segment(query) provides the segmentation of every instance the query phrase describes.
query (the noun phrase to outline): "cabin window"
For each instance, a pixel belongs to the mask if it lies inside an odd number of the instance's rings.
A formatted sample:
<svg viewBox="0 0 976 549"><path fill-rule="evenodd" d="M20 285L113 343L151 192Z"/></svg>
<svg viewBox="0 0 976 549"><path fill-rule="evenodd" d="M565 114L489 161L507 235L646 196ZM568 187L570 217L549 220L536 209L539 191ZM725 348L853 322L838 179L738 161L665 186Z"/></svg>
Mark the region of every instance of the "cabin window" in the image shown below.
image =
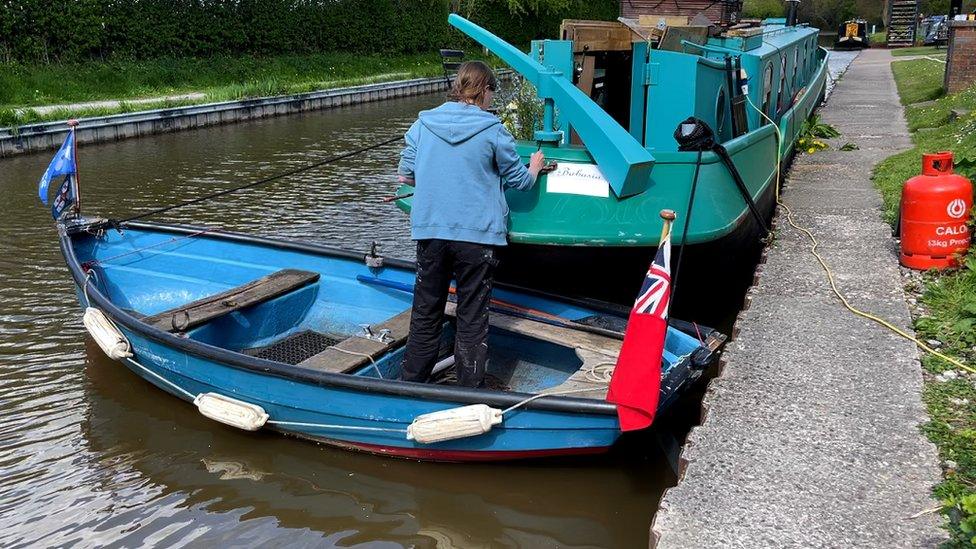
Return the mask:
<svg viewBox="0 0 976 549"><path fill-rule="evenodd" d="M794 50L793 71L793 89L798 89L799 85L798 77L800 60L799 49Z"/></svg>
<svg viewBox="0 0 976 549"><path fill-rule="evenodd" d="M797 68L799 72L799 77L802 81L806 81L806 63L807 47L805 42L803 45L803 54L799 56L799 49L797 52Z"/></svg>
<svg viewBox="0 0 976 549"><path fill-rule="evenodd" d="M724 89L721 89L718 95L716 106L716 113L715 117L716 123L716 133L720 139L725 140L724 133L726 125L726 116L728 112L728 107L726 93Z"/></svg>
<svg viewBox="0 0 976 549"><path fill-rule="evenodd" d="M773 114L770 110L772 103L772 87L773 71L771 63L767 63L763 72L763 96L762 111L771 116ZM763 121L764 125L767 122Z"/></svg>
<svg viewBox="0 0 976 549"><path fill-rule="evenodd" d="M786 71L787 67L787 61L785 53L781 55L781 60L780 75L778 93L778 110L781 112L788 103L789 99L788 95Z"/></svg>
<svg viewBox="0 0 976 549"><path fill-rule="evenodd" d="M807 70L808 64L807 65L808 51L808 43L804 43L803 47L804 49L802 60L801 77L806 81L809 77Z"/></svg>

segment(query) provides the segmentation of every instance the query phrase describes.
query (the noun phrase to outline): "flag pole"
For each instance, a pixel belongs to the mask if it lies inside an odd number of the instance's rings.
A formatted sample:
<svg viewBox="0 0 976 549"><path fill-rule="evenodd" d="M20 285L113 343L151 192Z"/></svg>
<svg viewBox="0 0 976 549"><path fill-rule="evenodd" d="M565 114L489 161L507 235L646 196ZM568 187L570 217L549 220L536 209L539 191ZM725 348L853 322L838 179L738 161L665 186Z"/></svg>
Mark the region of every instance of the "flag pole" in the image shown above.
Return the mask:
<svg viewBox="0 0 976 549"><path fill-rule="evenodd" d="M659 246L662 244L666 237L670 234L672 222L676 219L676 214L673 210L667 209L661 210L659 215L663 220L662 230L659 242Z"/></svg>
<svg viewBox="0 0 976 549"><path fill-rule="evenodd" d="M659 248L663 243L664 241L670 234L672 222L676 219L676 214L673 210L667 209L662 209L659 214L663 221L662 231L659 243ZM673 297L675 288L677 283L677 278L671 280L669 287L669 302L671 297ZM684 254L684 248L682 248L681 253L682 257ZM681 246L685 246L684 241Z"/></svg>
<svg viewBox="0 0 976 549"><path fill-rule="evenodd" d="M72 158L75 165L75 171L72 178L75 194L75 203L73 208L76 214L80 216L81 212L80 180L78 167L77 146L77 137L75 133L76 128L79 124L78 120L74 119L70 119L66 122L70 129L71 134L75 137L73 144Z"/></svg>

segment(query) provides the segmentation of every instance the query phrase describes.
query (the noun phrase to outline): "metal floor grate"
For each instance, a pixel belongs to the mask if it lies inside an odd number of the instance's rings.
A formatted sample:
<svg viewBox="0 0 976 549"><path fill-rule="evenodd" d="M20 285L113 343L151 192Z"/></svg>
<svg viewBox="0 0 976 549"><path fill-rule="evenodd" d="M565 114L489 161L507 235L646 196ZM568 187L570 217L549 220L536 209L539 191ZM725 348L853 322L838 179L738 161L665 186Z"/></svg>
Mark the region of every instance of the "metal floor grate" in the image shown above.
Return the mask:
<svg viewBox="0 0 976 549"><path fill-rule="evenodd" d="M258 358L280 362L291 365L295 365L317 354L343 340L329 335L309 330L294 334L284 339L267 346L245 350L244 353Z"/></svg>

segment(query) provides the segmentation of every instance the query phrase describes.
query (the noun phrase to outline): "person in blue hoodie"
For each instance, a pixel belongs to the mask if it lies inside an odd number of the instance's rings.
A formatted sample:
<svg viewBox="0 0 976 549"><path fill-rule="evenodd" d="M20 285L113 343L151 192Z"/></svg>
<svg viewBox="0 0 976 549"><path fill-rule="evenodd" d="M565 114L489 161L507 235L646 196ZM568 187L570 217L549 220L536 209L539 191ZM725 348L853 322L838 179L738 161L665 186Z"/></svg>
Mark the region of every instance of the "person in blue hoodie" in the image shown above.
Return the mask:
<svg viewBox="0 0 976 549"><path fill-rule="evenodd" d="M504 195L505 187L525 191L531 189L540 173L546 168L541 150L533 154L526 168L516 151L514 138L495 115L487 111L498 82L489 66L479 61L462 63L452 85L448 101L436 108L421 112L417 120L405 134L406 145L401 154L398 170L400 180L415 186L411 211L411 236L417 243L416 257L417 271L409 333L401 377L405 381L427 382L438 356L445 308L452 278L457 282L457 331L455 354L458 384L467 387L483 386L488 353L487 341L489 305L494 270L497 265L496 248L507 244L508 207Z"/></svg>

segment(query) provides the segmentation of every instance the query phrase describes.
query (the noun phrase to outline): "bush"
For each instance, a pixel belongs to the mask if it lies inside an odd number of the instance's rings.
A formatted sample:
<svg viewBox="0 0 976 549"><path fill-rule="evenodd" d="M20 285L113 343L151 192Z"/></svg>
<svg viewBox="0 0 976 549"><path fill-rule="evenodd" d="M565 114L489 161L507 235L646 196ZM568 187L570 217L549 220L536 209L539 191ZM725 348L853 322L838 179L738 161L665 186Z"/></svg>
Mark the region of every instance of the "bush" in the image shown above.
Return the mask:
<svg viewBox="0 0 976 549"><path fill-rule="evenodd" d="M785 8L783 3L779 0L744 0L742 14L744 18L756 18L761 19L781 17L785 16Z"/></svg>
<svg viewBox="0 0 976 549"><path fill-rule="evenodd" d="M94 58L145 58L251 54L313 53L323 51L372 52L390 51L408 53L432 50L442 46L447 39L448 0L142 0L137 2L110 0L19 0L15 2L0 2L0 53L6 62L19 61L30 63L76 61Z"/></svg>
<svg viewBox="0 0 976 549"><path fill-rule="evenodd" d="M616 0L567 0L520 3L509 0L287 0L19 0L15 2L0 2L0 62L45 63L117 58L136 59L196 57L249 54L270 55L341 51L355 53L408 53L427 52L462 42L459 34L451 32L446 20L452 4L459 8L460 12L511 42L521 45L536 37L554 38L562 18L615 19L619 8Z"/></svg>

